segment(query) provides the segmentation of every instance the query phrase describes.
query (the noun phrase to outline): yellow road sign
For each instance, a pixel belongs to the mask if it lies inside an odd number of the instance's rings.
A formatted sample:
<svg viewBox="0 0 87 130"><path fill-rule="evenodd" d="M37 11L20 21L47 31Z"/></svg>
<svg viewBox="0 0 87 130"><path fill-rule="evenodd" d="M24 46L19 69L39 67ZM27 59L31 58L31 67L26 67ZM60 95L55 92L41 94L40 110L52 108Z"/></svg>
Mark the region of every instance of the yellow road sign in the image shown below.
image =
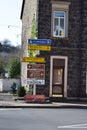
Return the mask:
<svg viewBox="0 0 87 130"><path fill-rule="evenodd" d="M37 57L22 57L22 62L38 62L42 63L45 62L45 58Z"/></svg>
<svg viewBox="0 0 87 130"><path fill-rule="evenodd" d="M28 45L28 50L39 50L46 51L50 51L51 50L51 46L44 46L40 45L42 46L34 45Z"/></svg>

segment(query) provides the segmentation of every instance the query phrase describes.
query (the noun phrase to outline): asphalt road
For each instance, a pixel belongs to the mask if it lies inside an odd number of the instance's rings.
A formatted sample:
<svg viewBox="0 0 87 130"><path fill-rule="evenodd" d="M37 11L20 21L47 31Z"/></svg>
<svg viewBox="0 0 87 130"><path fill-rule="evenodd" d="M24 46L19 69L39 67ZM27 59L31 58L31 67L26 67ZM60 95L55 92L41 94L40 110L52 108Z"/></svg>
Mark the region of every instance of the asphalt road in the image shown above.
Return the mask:
<svg viewBox="0 0 87 130"><path fill-rule="evenodd" d="M82 130L87 129L87 110L85 109L34 109L36 108L32 109L15 108L7 109L0 109L0 130L74 130Z"/></svg>

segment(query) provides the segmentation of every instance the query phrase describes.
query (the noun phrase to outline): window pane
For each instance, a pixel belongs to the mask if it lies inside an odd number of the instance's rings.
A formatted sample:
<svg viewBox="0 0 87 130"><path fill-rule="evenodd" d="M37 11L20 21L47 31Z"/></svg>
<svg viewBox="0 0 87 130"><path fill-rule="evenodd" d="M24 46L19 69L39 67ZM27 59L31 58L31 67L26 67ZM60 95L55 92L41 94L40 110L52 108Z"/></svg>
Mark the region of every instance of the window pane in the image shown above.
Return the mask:
<svg viewBox="0 0 87 130"><path fill-rule="evenodd" d="M54 74L53 75L54 79L53 83L56 84L62 84L63 80L62 82L63 69L54 69Z"/></svg>
<svg viewBox="0 0 87 130"><path fill-rule="evenodd" d="M60 25L61 29L64 29L64 19L60 19Z"/></svg>
<svg viewBox="0 0 87 130"><path fill-rule="evenodd" d="M55 18L54 21L54 31L55 35L56 35L60 34L58 33L59 31L58 32L59 28L59 22L58 18Z"/></svg>
<svg viewBox="0 0 87 130"><path fill-rule="evenodd" d="M59 32L60 36L64 36L64 19L60 18L60 34Z"/></svg>
<svg viewBox="0 0 87 130"><path fill-rule="evenodd" d="M54 15L56 17L64 17L64 12L55 12Z"/></svg>
<svg viewBox="0 0 87 130"><path fill-rule="evenodd" d="M55 18L54 25L57 26L58 26L59 22L58 23L58 18Z"/></svg>

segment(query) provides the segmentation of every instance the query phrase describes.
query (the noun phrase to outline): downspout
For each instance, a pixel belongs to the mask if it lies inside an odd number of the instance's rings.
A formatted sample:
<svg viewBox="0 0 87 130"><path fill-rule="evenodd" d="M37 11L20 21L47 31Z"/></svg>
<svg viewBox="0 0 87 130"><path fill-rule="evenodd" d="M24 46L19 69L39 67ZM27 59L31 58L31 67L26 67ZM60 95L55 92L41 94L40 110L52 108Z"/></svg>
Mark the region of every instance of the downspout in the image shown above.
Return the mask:
<svg viewBox="0 0 87 130"><path fill-rule="evenodd" d="M83 28L82 27L83 13L83 2L84 1L80 0L80 37L79 50L79 77L78 81L79 79L79 84L78 88L77 92L78 90L77 94L78 98L81 97L81 88L82 80L81 76L82 72L81 74L82 70L82 53L81 48L83 47L82 42L82 32Z"/></svg>

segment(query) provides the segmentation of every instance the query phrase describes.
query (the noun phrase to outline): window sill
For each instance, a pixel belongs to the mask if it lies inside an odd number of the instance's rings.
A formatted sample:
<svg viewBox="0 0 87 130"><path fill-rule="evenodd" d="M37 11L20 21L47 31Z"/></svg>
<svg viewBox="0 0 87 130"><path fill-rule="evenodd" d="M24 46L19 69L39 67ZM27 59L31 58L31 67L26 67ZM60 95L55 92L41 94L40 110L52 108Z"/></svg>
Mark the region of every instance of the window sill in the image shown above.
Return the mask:
<svg viewBox="0 0 87 130"><path fill-rule="evenodd" d="M49 39L54 40L69 40L69 38L67 37L52 37Z"/></svg>

